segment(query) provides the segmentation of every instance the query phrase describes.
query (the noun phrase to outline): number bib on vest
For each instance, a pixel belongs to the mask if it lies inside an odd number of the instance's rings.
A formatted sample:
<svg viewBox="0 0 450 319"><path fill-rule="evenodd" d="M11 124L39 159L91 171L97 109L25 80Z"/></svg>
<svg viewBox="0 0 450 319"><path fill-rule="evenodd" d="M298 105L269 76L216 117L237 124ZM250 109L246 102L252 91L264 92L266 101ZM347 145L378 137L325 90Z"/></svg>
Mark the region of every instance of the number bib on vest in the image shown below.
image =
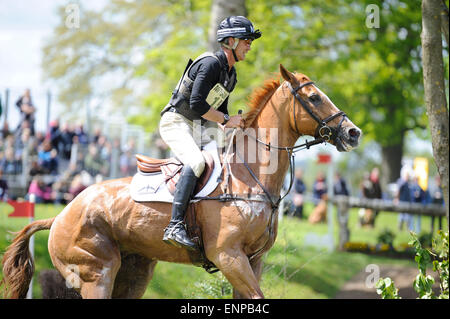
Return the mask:
<svg viewBox="0 0 450 319"><path fill-rule="evenodd" d="M206 99L206 102L212 107L216 109L224 102L229 95L230 94L221 83L217 83L211 90L208 95Z"/></svg>

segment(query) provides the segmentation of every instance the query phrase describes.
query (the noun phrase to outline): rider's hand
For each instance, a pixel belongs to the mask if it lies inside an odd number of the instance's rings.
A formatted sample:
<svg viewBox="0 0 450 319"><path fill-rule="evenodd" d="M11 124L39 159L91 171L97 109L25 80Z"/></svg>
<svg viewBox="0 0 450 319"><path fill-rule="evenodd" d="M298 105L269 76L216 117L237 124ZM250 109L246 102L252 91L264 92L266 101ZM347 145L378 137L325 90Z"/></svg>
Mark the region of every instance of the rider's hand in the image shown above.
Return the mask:
<svg viewBox="0 0 450 319"><path fill-rule="evenodd" d="M234 128L241 127L243 122L242 116L240 115L233 115L235 116L231 116L230 119L225 125L226 128Z"/></svg>

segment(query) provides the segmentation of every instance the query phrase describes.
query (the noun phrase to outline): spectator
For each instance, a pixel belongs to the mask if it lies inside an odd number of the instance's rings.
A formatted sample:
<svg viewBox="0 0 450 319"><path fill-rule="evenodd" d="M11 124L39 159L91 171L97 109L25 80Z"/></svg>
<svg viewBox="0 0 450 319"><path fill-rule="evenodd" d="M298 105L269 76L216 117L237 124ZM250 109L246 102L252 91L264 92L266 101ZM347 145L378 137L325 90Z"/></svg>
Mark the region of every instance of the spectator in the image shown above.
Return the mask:
<svg viewBox="0 0 450 319"><path fill-rule="evenodd" d="M20 138L23 132L24 131L29 129L31 134L31 126L29 121L27 120L25 120L20 123L18 128L14 133L14 139L16 140Z"/></svg>
<svg viewBox="0 0 450 319"><path fill-rule="evenodd" d="M99 144L99 140L102 136L101 130L100 128L96 128L93 135L92 140L93 143L98 144Z"/></svg>
<svg viewBox="0 0 450 319"><path fill-rule="evenodd" d="M35 138L37 142L37 145L41 145L44 142L45 138L45 134L43 132L39 131L37 133L36 131Z"/></svg>
<svg viewBox="0 0 450 319"><path fill-rule="evenodd" d="M371 172L370 177L371 186L370 197L372 199L382 199L383 195L382 190L379 179L379 171L378 167L374 167ZM374 211L374 215L371 221L372 226L374 226L375 220L377 216L379 213L379 211Z"/></svg>
<svg viewBox="0 0 450 319"><path fill-rule="evenodd" d="M84 168L91 176L95 178L98 174L105 176L107 173L108 166L102 159L99 153L99 151L96 144L92 143L90 145L89 143L88 153L85 158L84 161Z"/></svg>
<svg viewBox="0 0 450 319"><path fill-rule="evenodd" d="M33 160L31 163L29 173L30 176L44 175L46 172L41 166L40 167L37 160Z"/></svg>
<svg viewBox="0 0 450 319"><path fill-rule="evenodd" d="M28 197L29 199L29 195L34 194L35 196L35 202L38 203L52 203L52 191L51 187L45 184L43 180L42 176L38 175L36 176L35 176L30 184L28 191Z"/></svg>
<svg viewBox="0 0 450 319"><path fill-rule="evenodd" d="M61 140L60 147L58 150L61 157L66 160L70 160L71 156L73 141L75 134L73 130L70 126L70 125L66 123L61 127L60 142Z"/></svg>
<svg viewBox="0 0 450 319"><path fill-rule="evenodd" d="M112 144L107 140L105 136L101 136L99 139L99 143L98 144L100 148L100 155L102 159L105 163L109 163L111 162L112 150Z"/></svg>
<svg viewBox="0 0 450 319"><path fill-rule="evenodd" d="M135 173L137 171L133 170L135 167L133 164L136 162L133 157L130 150L127 150L121 154L119 160L120 170L122 177L126 177L131 175Z"/></svg>
<svg viewBox="0 0 450 319"><path fill-rule="evenodd" d="M8 135L4 141L4 149L10 148L14 149L15 143L15 139L14 135L9 135L9 137Z"/></svg>
<svg viewBox="0 0 450 319"><path fill-rule="evenodd" d="M79 124L75 129L75 131L74 132L78 139L78 143L79 143L86 148L89 143L89 138L87 134L85 133L84 129L83 124Z"/></svg>
<svg viewBox="0 0 450 319"><path fill-rule="evenodd" d="M75 175L70 185L68 193L66 193L65 198L68 203L74 199L77 195L83 191L86 187L83 183L81 174L76 174L78 175Z"/></svg>
<svg viewBox="0 0 450 319"><path fill-rule="evenodd" d="M317 223L322 222L326 220L326 211L327 191L327 187L324 172L319 172L313 186L313 193L314 201L316 205L313 211L308 219L310 223L314 224Z"/></svg>
<svg viewBox="0 0 450 319"><path fill-rule="evenodd" d="M21 161L20 161L15 158L14 149L13 147L8 146L5 150L4 157L0 159L0 168L3 172L5 174L12 175L16 175L21 173L22 169L22 165Z"/></svg>
<svg viewBox="0 0 450 319"><path fill-rule="evenodd" d="M3 127L1 131L0 132L0 140L2 139L6 139L7 137L7 136L11 135L11 130L10 132L8 122L5 121L3 125Z"/></svg>
<svg viewBox="0 0 450 319"><path fill-rule="evenodd" d="M335 177L335 181L333 187L333 195L340 196L350 196L350 193L348 189L347 184L345 180L341 175L341 173L337 172L336 171ZM342 211L340 205L337 205L337 214L339 221L344 220L348 220L348 216L343 214L346 213Z"/></svg>
<svg viewBox="0 0 450 319"><path fill-rule="evenodd" d="M53 182L52 189L52 199L55 204L60 204L64 205L68 203L66 198L69 191L69 183L67 179L63 178L62 178L54 183Z"/></svg>
<svg viewBox="0 0 450 319"><path fill-rule="evenodd" d="M16 158L23 158L23 155L25 151L28 156L32 144L31 129L27 128L23 130L21 135L20 138L16 139L15 144L15 154Z"/></svg>
<svg viewBox="0 0 450 319"><path fill-rule="evenodd" d="M378 167L374 167L369 175L365 179L363 183L363 194L365 198L372 199L382 199L382 193L381 186L379 180L379 171ZM379 212L371 209L364 209L364 216L360 220L360 224L363 226L368 226L374 228L375 220Z"/></svg>
<svg viewBox="0 0 450 319"><path fill-rule="evenodd" d="M3 178L3 172L1 168L0 169L0 201L6 201L8 198L8 184L6 180L4 179Z"/></svg>
<svg viewBox="0 0 450 319"><path fill-rule="evenodd" d="M409 174L406 170L402 172L402 177L399 179L398 184L399 186L398 193L395 200L397 202L404 202L409 203L412 201L411 196L411 189L409 183ZM412 230L412 215L411 215L407 213L400 213L399 216L399 230L403 230L403 225L405 222L409 230Z"/></svg>
<svg viewBox="0 0 450 319"><path fill-rule="evenodd" d="M57 151L53 148L52 148L50 140L45 140L42 144L40 149L38 153L38 162L39 166L41 166L47 174L56 175L58 174L58 164Z"/></svg>
<svg viewBox="0 0 450 319"><path fill-rule="evenodd" d="M21 115L21 119L18 126L16 131L19 130L23 122L26 121L30 124L31 135L34 136L35 134L34 123L35 125L35 115L36 109L32 101L31 94L29 89L26 89L24 93L18 100L16 103L16 105L18 108Z"/></svg>
<svg viewBox="0 0 450 319"><path fill-rule="evenodd" d="M302 168L301 170L300 168L295 171L294 188L293 205L294 203L294 211L293 215L301 219L303 218L303 194L304 194L306 190L306 186L303 180L303 176Z"/></svg>
<svg viewBox="0 0 450 319"><path fill-rule="evenodd" d="M326 195L327 191L327 187L325 177L323 172L319 172L315 181L313 185L313 194L314 200L316 205L322 200L324 195Z"/></svg>
<svg viewBox="0 0 450 319"><path fill-rule="evenodd" d="M427 200L427 197L425 192L421 187L418 182L418 178L414 176L412 184L411 185L411 196L412 202L420 204L426 204ZM421 232L421 216L419 215L417 216L411 217L412 226L412 230L418 234ZM415 224L414 226L414 219L416 223Z"/></svg>
<svg viewBox="0 0 450 319"><path fill-rule="evenodd" d="M54 120L49 123L49 129L47 133L46 138L50 141L52 148L56 149L60 154L60 151L62 142L61 133L59 125L59 120Z"/></svg>
<svg viewBox="0 0 450 319"><path fill-rule="evenodd" d="M350 194L348 190L346 181L345 180L338 171L335 175L335 183L333 187L333 189L334 195L338 195L349 196Z"/></svg>
<svg viewBox="0 0 450 319"><path fill-rule="evenodd" d="M364 172L362 180L360 186L360 197L364 198L368 198L370 191L371 186L370 179L370 173L368 172ZM365 211L369 209L364 208L360 208L358 211L358 223L360 227L367 225L366 218L372 213L370 212L365 213L367 212Z"/></svg>
<svg viewBox="0 0 450 319"><path fill-rule="evenodd" d="M430 190L430 194L431 200L432 203L438 205L444 205L443 193L440 176L441 175L437 174L434 179L434 184ZM431 226L432 232L434 231L435 216L431 216L431 222L432 228ZM442 229L442 216L438 216L438 221L439 229Z"/></svg>

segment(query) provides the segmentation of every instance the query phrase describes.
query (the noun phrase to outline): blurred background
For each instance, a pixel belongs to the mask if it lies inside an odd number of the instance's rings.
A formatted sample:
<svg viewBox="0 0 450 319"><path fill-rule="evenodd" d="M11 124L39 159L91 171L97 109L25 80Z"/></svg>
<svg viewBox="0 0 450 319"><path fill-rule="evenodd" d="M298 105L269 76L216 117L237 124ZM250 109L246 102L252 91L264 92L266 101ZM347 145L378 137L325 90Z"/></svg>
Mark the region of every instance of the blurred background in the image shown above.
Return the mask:
<svg viewBox="0 0 450 319"><path fill-rule="evenodd" d="M157 0L153 1L125 0L70 1L54 0L5 0L0 3L0 166L0 178L9 184L1 199L28 198L29 194L35 194L39 203L53 206L50 210L54 215L88 185L102 180L134 175L136 171L134 155L138 153L159 158L170 156L170 151L159 138L158 127L161 109L165 106L189 59L218 48L215 38L216 25L228 15L246 15L264 35L254 42L245 62L236 64L238 82L229 104L232 115L245 108L248 96L268 78L278 77L279 64L309 76L363 132L362 146L349 153L338 153L332 145L320 145L296 154L297 180L282 208L281 217L286 216L280 234L296 225L304 230L293 241L302 245L307 241L320 248L320 236L330 235L325 213L315 212L323 193L339 184L335 172L344 181L347 195L361 198L398 199L405 175L410 187L410 202L443 204L442 190L434 158L424 95L421 38L422 22L421 1L362 1L339 0L333 1ZM403 219L401 215L354 208L350 213L351 241L378 244L380 237L396 236L395 246L407 245L409 230L427 234L448 227L445 219L428 216ZM313 297L333 298L349 278L369 260L363 260L340 281L323 294L318 283L307 279ZM294 294L304 277L291 286L286 286L288 274L284 273L284 284L273 296L308 298L307 294ZM448 98L448 43L443 41L443 52L447 102ZM160 280L146 297L169 297ZM283 267L274 262L267 270L270 276L281 278ZM18 226L0 215L0 230L4 232ZM287 242L281 238L276 249L280 254L289 250ZM331 157L329 162L319 161L323 153ZM176 297L185 297L194 292L181 292ZM313 138L301 137L299 144ZM298 275L293 266L291 279ZM48 214L48 208L36 211ZM0 207L5 212L6 204Z"/></svg>

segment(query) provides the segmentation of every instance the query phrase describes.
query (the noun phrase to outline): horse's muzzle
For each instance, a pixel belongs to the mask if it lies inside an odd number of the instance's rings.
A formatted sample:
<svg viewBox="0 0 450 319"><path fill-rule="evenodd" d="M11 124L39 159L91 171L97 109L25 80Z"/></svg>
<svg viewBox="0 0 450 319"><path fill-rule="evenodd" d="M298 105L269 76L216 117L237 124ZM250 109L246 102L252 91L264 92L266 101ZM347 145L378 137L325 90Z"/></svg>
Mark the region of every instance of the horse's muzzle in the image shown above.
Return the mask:
<svg viewBox="0 0 450 319"><path fill-rule="evenodd" d="M348 152L352 150L354 148L358 147L362 133L360 129L356 127L343 127L337 139L336 140L336 149L340 152Z"/></svg>

